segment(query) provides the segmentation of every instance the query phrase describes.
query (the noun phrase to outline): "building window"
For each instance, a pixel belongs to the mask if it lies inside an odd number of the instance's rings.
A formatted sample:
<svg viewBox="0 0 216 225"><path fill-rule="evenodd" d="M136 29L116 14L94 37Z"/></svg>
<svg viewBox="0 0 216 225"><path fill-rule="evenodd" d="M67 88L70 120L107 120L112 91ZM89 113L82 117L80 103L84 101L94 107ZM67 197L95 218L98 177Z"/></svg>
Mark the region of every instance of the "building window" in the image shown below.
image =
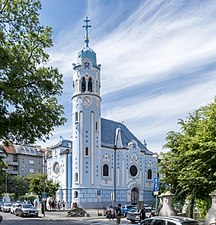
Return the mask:
<svg viewBox="0 0 216 225"><path fill-rule="evenodd" d="M58 162L54 162L53 166L53 170L55 174L59 174L60 166Z"/></svg>
<svg viewBox="0 0 216 225"><path fill-rule="evenodd" d="M78 182L78 173L75 173L75 182Z"/></svg>
<svg viewBox="0 0 216 225"><path fill-rule="evenodd" d="M17 155L13 155L13 162L18 162L17 157Z"/></svg>
<svg viewBox="0 0 216 225"><path fill-rule="evenodd" d="M98 131L98 122L96 122L96 131Z"/></svg>
<svg viewBox="0 0 216 225"><path fill-rule="evenodd" d="M34 169L32 167L31 169L30 167L29 172L33 174L34 173Z"/></svg>
<svg viewBox="0 0 216 225"><path fill-rule="evenodd" d="M106 164L104 164L103 167L103 176L109 176L109 166Z"/></svg>
<svg viewBox="0 0 216 225"><path fill-rule="evenodd" d="M88 91L91 92L92 92L92 78L90 77L88 81Z"/></svg>
<svg viewBox="0 0 216 225"><path fill-rule="evenodd" d="M30 165L34 165L34 160L30 159L29 162Z"/></svg>
<svg viewBox="0 0 216 225"><path fill-rule="evenodd" d="M88 151L88 147L86 147L85 150L85 156L88 156L89 152Z"/></svg>
<svg viewBox="0 0 216 225"><path fill-rule="evenodd" d="M78 198L78 191L75 191L74 193L74 197L77 198Z"/></svg>
<svg viewBox="0 0 216 225"><path fill-rule="evenodd" d="M130 172L131 176L136 176L138 172L137 167L134 165L133 164L130 168Z"/></svg>
<svg viewBox="0 0 216 225"><path fill-rule="evenodd" d="M83 76L81 85L82 91L83 92L87 91L86 90L86 82L84 77Z"/></svg>
<svg viewBox="0 0 216 225"><path fill-rule="evenodd" d="M75 112L75 122L78 122L78 112Z"/></svg>
<svg viewBox="0 0 216 225"><path fill-rule="evenodd" d="M152 179L152 170L150 168L148 171L147 177L148 179Z"/></svg>

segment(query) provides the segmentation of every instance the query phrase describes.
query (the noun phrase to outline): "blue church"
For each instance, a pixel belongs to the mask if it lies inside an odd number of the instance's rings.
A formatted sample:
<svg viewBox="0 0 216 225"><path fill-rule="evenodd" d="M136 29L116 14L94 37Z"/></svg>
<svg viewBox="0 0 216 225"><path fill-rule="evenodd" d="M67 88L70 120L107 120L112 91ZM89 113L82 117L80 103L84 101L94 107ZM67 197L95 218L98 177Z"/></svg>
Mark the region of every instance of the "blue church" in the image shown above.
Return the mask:
<svg viewBox="0 0 216 225"><path fill-rule="evenodd" d="M73 64L73 85L72 108L72 141L62 139L56 146L51 147L52 152L47 161L47 168L48 178L60 183L60 188L56 194L56 199L67 202L69 207L73 203L77 203L79 207L88 208L100 208L112 205L133 203L136 204L152 204L154 200L153 196L154 178L158 176L157 159L157 155L147 149L147 145L136 138L123 123L101 118L101 97L100 93L101 89L101 65L97 63L96 53L89 46L89 41L88 32L90 20L86 17L84 26L85 30L85 45L82 50L78 52L77 62Z"/></svg>

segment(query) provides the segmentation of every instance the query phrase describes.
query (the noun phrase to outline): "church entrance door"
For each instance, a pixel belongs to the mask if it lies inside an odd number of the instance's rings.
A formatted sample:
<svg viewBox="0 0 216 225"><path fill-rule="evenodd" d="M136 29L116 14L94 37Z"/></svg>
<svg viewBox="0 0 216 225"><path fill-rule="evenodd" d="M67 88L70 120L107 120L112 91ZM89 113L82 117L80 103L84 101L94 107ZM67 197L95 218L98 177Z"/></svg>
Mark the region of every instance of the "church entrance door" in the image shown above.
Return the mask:
<svg viewBox="0 0 216 225"><path fill-rule="evenodd" d="M131 203L133 204L137 204L139 199L139 192L137 188L135 187L136 188L132 188L131 193Z"/></svg>

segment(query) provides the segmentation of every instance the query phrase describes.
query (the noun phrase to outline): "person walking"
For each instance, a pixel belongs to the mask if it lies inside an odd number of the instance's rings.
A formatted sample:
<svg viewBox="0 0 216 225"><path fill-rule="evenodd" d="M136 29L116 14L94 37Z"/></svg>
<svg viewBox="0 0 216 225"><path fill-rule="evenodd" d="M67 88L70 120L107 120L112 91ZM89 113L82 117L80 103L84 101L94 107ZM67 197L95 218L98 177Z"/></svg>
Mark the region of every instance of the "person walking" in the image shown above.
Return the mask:
<svg viewBox="0 0 216 225"><path fill-rule="evenodd" d="M140 212L140 221L145 219L146 217L146 215L145 208L142 208Z"/></svg>
<svg viewBox="0 0 216 225"><path fill-rule="evenodd" d="M121 223L121 204L118 204L118 206L116 210L117 224L117 225Z"/></svg>

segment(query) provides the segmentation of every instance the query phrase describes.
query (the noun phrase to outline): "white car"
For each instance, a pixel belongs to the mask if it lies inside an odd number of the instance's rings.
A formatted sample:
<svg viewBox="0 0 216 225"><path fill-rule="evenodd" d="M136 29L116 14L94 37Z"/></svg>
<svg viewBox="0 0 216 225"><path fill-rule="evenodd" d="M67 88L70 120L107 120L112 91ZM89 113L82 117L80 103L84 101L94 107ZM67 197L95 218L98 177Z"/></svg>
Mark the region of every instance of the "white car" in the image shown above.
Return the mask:
<svg viewBox="0 0 216 225"><path fill-rule="evenodd" d="M16 206L17 208L19 204L17 203L16 203L12 204L12 206L10 208L10 213L13 214L14 214L14 212L16 208Z"/></svg>
<svg viewBox="0 0 216 225"><path fill-rule="evenodd" d="M10 203L3 203L2 208L2 212L10 212L12 204Z"/></svg>

